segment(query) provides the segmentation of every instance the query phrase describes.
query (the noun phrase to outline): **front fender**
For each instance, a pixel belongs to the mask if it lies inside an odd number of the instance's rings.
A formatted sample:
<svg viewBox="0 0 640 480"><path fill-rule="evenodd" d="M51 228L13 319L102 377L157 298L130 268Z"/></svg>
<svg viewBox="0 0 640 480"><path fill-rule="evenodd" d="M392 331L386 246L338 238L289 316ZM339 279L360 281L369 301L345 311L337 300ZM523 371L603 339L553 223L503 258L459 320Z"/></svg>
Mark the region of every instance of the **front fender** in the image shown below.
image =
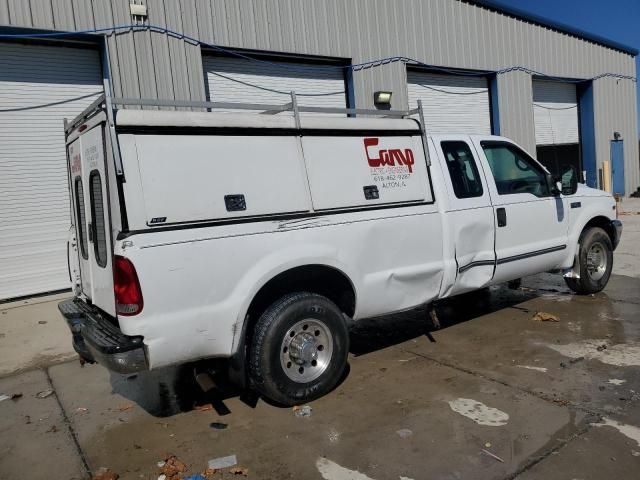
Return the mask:
<svg viewBox="0 0 640 480"><path fill-rule="evenodd" d="M611 197L583 198L578 199L582 202L582 206L581 210L571 209L570 229L568 233L567 254L561 266L564 269L573 267L574 262L579 245L580 236L588 223L593 220L600 217L609 221L615 220L615 215L612 206L615 208L615 200Z"/></svg>

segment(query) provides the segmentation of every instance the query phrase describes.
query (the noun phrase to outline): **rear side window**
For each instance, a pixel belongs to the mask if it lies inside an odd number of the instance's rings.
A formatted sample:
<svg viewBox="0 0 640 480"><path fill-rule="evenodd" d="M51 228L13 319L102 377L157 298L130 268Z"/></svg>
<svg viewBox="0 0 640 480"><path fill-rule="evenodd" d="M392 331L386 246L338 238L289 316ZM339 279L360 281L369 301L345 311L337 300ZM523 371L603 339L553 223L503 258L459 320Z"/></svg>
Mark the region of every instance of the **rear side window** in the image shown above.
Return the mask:
<svg viewBox="0 0 640 480"><path fill-rule="evenodd" d="M99 171L95 170L91 172L89 179L90 187L91 208L93 223L93 227L94 248L96 259L96 263L101 267L105 267L107 263L107 253L106 232L103 195L101 177Z"/></svg>
<svg viewBox="0 0 640 480"><path fill-rule="evenodd" d="M481 142L481 144L497 186L498 194L503 195L522 193L530 193L538 197L542 197L550 195L545 175L542 169L531 157L514 145L503 142Z"/></svg>
<svg viewBox="0 0 640 480"><path fill-rule="evenodd" d="M76 218L79 246L80 244L80 250L82 257L86 260L88 259L87 242L86 217L85 212L84 195L82 181L80 176L77 176L74 181L75 198Z"/></svg>
<svg viewBox="0 0 640 480"><path fill-rule="evenodd" d="M479 197L483 195L483 189L481 180L475 160L467 143L460 141L443 141L441 146L456 197L461 199L468 198Z"/></svg>

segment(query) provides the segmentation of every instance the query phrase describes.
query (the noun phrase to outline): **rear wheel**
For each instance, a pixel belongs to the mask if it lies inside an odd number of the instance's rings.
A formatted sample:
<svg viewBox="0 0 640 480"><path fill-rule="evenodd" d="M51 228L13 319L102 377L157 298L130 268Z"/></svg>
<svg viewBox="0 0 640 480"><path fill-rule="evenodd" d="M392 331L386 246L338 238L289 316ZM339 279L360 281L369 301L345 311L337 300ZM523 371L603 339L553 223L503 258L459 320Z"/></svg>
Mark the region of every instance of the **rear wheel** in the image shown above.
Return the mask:
<svg viewBox="0 0 640 480"><path fill-rule="evenodd" d="M603 229L596 227L587 229L581 236L580 243L580 250L578 254L579 272L581 278L564 278L567 285L575 292L579 294L589 294L596 293L604 289L607 284L611 274L613 263L613 249L611 241L607 233Z"/></svg>
<svg viewBox="0 0 640 480"><path fill-rule="evenodd" d="M249 374L253 387L264 396L282 405L294 405L315 399L329 392L338 383L345 369L349 345L348 331L342 313L336 305L325 297L313 293L301 292L286 295L275 302L263 313L256 324L249 354Z"/></svg>

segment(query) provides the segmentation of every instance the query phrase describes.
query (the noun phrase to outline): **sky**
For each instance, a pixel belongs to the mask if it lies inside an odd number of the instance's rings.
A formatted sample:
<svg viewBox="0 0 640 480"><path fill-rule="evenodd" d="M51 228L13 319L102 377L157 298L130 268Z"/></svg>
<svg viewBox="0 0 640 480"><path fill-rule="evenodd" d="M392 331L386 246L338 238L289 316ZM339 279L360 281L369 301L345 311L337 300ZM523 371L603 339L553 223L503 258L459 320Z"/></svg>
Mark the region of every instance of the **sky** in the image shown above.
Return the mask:
<svg viewBox="0 0 640 480"><path fill-rule="evenodd" d="M569 25L640 50L640 0L495 0L499 3L533 13L564 24ZM638 72L640 72L640 57L636 57L636 64ZM640 84L638 84L638 97L640 103Z"/></svg>

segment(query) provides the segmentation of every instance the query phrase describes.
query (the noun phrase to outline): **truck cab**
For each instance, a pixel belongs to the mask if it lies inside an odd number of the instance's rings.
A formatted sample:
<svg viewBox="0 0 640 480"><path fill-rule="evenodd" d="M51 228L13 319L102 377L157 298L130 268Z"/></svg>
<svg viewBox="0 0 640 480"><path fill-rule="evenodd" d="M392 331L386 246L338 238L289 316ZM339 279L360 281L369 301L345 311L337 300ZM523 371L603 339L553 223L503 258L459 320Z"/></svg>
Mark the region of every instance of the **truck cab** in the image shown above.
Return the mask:
<svg viewBox="0 0 640 480"><path fill-rule="evenodd" d="M546 271L559 272L577 294L594 293L606 287L621 229L612 195L580 185L576 170L567 167L558 179L515 143L501 136L427 135L421 110L402 112L372 111L323 109L335 116L314 116L297 107L294 95L291 104L266 111L272 115L202 112L132 110L112 108L124 99L98 102L66 127L70 192L73 215L69 255L75 298L60 304L80 357L124 374L202 359L224 358L233 379L278 403L290 405L316 398L331 390L345 370L349 345L348 322L426 305L439 299Z"/></svg>

